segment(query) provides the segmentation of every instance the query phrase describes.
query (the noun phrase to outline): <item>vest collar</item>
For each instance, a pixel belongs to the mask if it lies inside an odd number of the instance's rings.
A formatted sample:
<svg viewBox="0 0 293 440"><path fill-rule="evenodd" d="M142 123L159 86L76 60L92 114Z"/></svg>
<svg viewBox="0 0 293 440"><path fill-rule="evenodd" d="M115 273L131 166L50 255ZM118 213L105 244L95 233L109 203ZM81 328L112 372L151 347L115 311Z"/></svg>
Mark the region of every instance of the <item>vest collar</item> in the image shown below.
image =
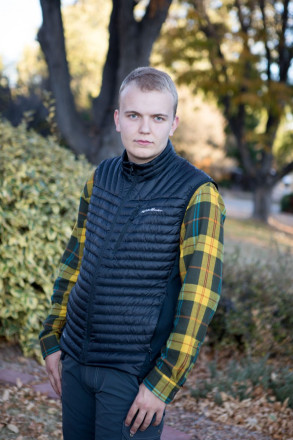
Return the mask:
<svg viewBox="0 0 293 440"><path fill-rule="evenodd" d="M125 149L122 155L122 172L131 178L135 176L139 180L149 179L157 175L162 172L166 168L167 164L173 160L176 154L174 150L173 145L169 139L167 145L161 154L151 161L143 164L139 164L129 161L126 150Z"/></svg>

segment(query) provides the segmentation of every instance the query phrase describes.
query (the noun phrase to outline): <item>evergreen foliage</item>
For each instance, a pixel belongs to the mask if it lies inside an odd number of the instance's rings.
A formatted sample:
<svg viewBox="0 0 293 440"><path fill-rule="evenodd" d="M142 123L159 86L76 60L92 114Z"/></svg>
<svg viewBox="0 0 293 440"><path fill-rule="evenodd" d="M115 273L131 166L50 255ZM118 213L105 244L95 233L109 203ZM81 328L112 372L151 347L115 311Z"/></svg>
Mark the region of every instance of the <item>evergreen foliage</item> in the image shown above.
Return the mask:
<svg viewBox="0 0 293 440"><path fill-rule="evenodd" d="M10 340L18 341L26 355L39 354L38 337L43 321L48 313L52 291L52 285L61 255L71 232L76 217L80 193L91 172L91 167L85 159L81 157L77 160L72 153L56 144L53 138L45 139L32 131L27 131L24 123L14 129L7 121L0 120L0 274L0 335Z"/></svg>
<svg viewBox="0 0 293 440"><path fill-rule="evenodd" d="M291 193L283 196L281 200L281 210L282 212L293 213L293 193Z"/></svg>

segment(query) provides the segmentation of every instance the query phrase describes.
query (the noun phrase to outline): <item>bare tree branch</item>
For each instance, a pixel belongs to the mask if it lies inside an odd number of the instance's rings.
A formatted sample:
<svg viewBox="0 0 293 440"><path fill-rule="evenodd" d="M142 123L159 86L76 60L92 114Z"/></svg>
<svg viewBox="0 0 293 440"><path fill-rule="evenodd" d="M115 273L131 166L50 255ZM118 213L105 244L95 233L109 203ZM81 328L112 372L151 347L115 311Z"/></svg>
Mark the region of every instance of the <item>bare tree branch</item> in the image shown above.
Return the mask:
<svg viewBox="0 0 293 440"><path fill-rule="evenodd" d="M285 35L287 30L288 18L289 11L288 8L289 4L289 0L284 0L283 7L284 5L282 16L282 22L281 31L279 37L278 53L279 57L280 80L282 82L287 82L288 69L289 69L292 57L289 52L287 46L286 48Z"/></svg>
<svg viewBox="0 0 293 440"><path fill-rule="evenodd" d="M149 57L151 53L152 45L152 39L148 38L150 34L154 36L155 39L159 36L162 26L166 19L172 0L150 0L145 14L143 18L139 24L139 50L140 54L145 54Z"/></svg>
<svg viewBox="0 0 293 440"><path fill-rule="evenodd" d="M271 52L268 45L268 33L266 19L265 4L264 0L260 0L259 2L260 4L260 8L262 16L263 27L264 31L264 43L266 52L267 62L267 78L269 82L271 79L271 65L272 59Z"/></svg>
<svg viewBox="0 0 293 440"><path fill-rule="evenodd" d="M241 5L240 0L235 0L235 2L237 9L238 16L242 31L243 31L243 33L247 35L251 24L251 14L250 16L247 23L245 23L245 19L243 14ZM252 13L251 9L250 12L251 13Z"/></svg>
<svg viewBox="0 0 293 440"><path fill-rule="evenodd" d="M107 111L111 105L115 100L115 96L117 93L114 86L117 82L117 76L119 64L120 52L118 25L119 9L119 0L113 0L113 6L109 24L109 46L103 72L101 89L98 97L93 100L93 106L92 108L95 125L97 132L100 132L101 128L105 126L108 113Z"/></svg>
<svg viewBox="0 0 293 440"><path fill-rule="evenodd" d="M275 183L276 183L280 180L286 175L292 172L293 170L293 161L287 164L279 171L275 177Z"/></svg>

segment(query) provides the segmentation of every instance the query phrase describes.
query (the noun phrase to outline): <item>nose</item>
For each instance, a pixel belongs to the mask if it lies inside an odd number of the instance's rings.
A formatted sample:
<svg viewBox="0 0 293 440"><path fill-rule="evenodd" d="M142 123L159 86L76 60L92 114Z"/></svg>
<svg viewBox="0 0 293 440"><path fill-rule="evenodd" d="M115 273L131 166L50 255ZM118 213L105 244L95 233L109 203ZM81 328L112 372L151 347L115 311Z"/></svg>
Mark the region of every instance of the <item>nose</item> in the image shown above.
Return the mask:
<svg viewBox="0 0 293 440"><path fill-rule="evenodd" d="M140 119L142 120L141 121L139 129L140 133L146 134L151 132L150 131L149 118L144 117Z"/></svg>

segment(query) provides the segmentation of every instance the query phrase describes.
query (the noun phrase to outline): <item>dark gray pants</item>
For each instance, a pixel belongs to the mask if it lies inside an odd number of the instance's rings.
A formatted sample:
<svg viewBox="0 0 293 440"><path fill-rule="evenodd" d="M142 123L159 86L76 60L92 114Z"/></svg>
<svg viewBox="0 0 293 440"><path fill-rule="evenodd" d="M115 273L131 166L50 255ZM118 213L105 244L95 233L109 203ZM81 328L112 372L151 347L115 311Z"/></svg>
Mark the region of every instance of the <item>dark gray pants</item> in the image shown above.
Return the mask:
<svg viewBox="0 0 293 440"><path fill-rule="evenodd" d="M139 384L136 376L131 374L110 368L85 366L80 364L67 355L62 355L62 395L63 429L64 440L160 440L163 427L163 422L158 426L151 426L145 431L138 431L132 438L130 435L130 428L125 427L124 422L129 409L138 392Z"/></svg>

